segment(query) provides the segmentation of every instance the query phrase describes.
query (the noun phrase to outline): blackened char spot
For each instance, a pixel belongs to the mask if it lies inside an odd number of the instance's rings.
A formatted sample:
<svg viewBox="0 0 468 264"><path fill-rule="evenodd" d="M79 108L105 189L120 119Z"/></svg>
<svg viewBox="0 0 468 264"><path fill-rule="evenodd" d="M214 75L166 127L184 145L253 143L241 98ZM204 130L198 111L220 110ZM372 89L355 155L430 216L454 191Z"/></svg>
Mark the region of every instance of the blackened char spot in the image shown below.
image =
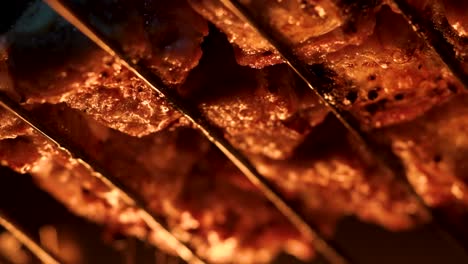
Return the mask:
<svg viewBox="0 0 468 264"><path fill-rule="evenodd" d="M339 5L347 16L348 18L342 28L345 34L351 34L357 32L357 23L361 17L365 17L372 13L372 9L380 4L382 2L379 0L340 0Z"/></svg>
<svg viewBox="0 0 468 264"><path fill-rule="evenodd" d="M332 91L335 85L335 80L337 77L337 73L323 64L313 64L309 66L309 70L313 73L315 78L314 81L313 85L317 87L314 87L319 90L321 92L328 93Z"/></svg>
<svg viewBox="0 0 468 264"><path fill-rule="evenodd" d="M395 100L400 101L404 99L404 94L400 93L399 93L395 95L394 98Z"/></svg>
<svg viewBox="0 0 468 264"><path fill-rule="evenodd" d="M458 89L454 84L450 83L448 84L448 88L451 92L456 93L457 93Z"/></svg>
<svg viewBox="0 0 468 264"><path fill-rule="evenodd" d="M300 113L296 113L296 114L286 120L283 121L283 124L287 127L301 134L305 134L310 128L309 122L302 117L301 117Z"/></svg>
<svg viewBox="0 0 468 264"><path fill-rule="evenodd" d="M91 194L90 190L86 188L82 188L81 190L83 195L87 196Z"/></svg>
<svg viewBox="0 0 468 264"><path fill-rule="evenodd" d="M101 78L108 78L109 76L109 75L106 71L102 71L100 75Z"/></svg>
<svg viewBox="0 0 468 264"><path fill-rule="evenodd" d="M366 111L370 113L370 114L374 114L379 111L384 110L385 106L388 101L387 99L383 99L371 104L365 106Z"/></svg>
<svg viewBox="0 0 468 264"><path fill-rule="evenodd" d="M369 100L373 100L377 99L378 95L378 93L377 89L373 89L369 91L367 96Z"/></svg>
<svg viewBox="0 0 468 264"><path fill-rule="evenodd" d="M353 90L349 91L346 95L346 99L348 100L352 103L353 103L357 100L358 96L358 92L356 90Z"/></svg>
<svg viewBox="0 0 468 264"><path fill-rule="evenodd" d="M266 56L272 56L273 54L274 53L270 50L268 50L262 53L264 54L261 55Z"/></svg>

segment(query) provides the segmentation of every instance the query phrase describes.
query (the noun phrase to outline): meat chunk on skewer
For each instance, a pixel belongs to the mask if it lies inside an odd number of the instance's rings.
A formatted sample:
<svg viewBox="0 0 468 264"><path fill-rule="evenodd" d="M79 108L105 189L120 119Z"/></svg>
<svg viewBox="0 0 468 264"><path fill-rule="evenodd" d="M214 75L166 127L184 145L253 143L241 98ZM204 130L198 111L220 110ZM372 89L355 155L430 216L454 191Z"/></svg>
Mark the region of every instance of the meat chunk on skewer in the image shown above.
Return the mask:
<svg viewBox="0 0 468 264"><path fill-rule="evenodd" d="M385 6L377 15L377 23L374 33L359 46L351 46L334 53L327 54L321 64L312 66L313 70L322 76L322 85L329 88L330 94L337 106L353 113L365 127L381 127L412 119L422 114L436 105L444 102L448 99L466 91L441 60L416 34L407 23L403 17L395 13Z"/></svg>
<svg viewBox="0 0 468 264"><path fill-rule="evenodd" d="M254 69L239 65L235 62L233 51L229 44L221 34L214 32L203 43L206 49L198 67L192 71L187 80L180 90L190 101L196 104L209 121L221 129L234 146L247 153L264 155L274 159L283 159L291 155L292 151L300 144L313 127L321 122L329 112L326 108L318 99L285 65L281 65L260 69Z"/></svg>
<svg viewBox="0 0 468 264"><path fill-rule="evenodd" d="M293 48L300 58L309 60L319 56L323 53L335 51L347 46L360 44L372 31L374 25L373 10L379 6L378 1L335 1L331 0L307 1L288 0L284 1L240 1L255 13L261 11L262 17L286 39L290 41ZM233 14L220 1L208 0L188 0L195 10L227 34L228 39L233 43L236 50L236 58L241 65L247 65L257 68L280 63L283 61L275 50L256 31Z"/></svg>
<svg viewBox="0 0 468 264"><path fill-rule="evenodd" d="M72 107L86 112L98 120L109 126L136 136L142 136L163 129L180 117L165 101L149 89L146 85L51 10L44 4L39 1L31 6L8 34L3 37L0 62L2 73L1 80L7 80L7 74L9 82L1 82L13 87L4 87L27 103L47 102L54 103L65 102ZM124 50L139 53L129 55L146 63L169 84L180 84L186 77L189 71L198 64L201 54L200 44L208 30L206 22L181 1L172 2L168 5L155 1L138 2L121 1L108 10L117 13L109 22L116 23L106 26L105 22L96 18L101 14L94 14L94 20L103 31L114 33L126 40L123 44ZM119 17L119 13L128 11L129 16ZM93 4L111 4L104 1L98 1ZM179 19L180 23L173 24L174 19ZM169 42L167 34L173 34ZM131 19L136 17L141 19L137 21ZM121 9L130 5L127 9Z"/></svg>
<svg viewBox="0 0 468 264"><path fill-rule="evenodd" d="M440 58L421 40L403 17L392 10L389 6L373 1L359 1L349 6L345 3L330 1L319 1L315 7L323 6L324 10L336 8L340 12L331 12L323 20L334 19L338 22L336 29L305 41L303 45L309 49L318 49L323 46L318 42L313 42L313 39L323 38L337 30L343 31L351 23L355 28L355 33L360 37L358 42L337 40L338 43L345 43L339 47L315 52L301 52L298 47L301 38L314 31L310 28L302 25L301 19L308 21L315 21L305 15L307 4L294 1L280 1L268 4L263 1L244 1L245 6L257 14L262 14L279 38L284 38L302 60L310 65L310 70L316 76L312 84L315 88L324 92L324 97L337 107L354 114L365 129L385 126L415 118L436 105L445 101L456 94L465 92L463 87L451 73ZM258 45L263 45L262 38L247 26L219 2L206 0L207 1L190 1L193 7L222 30L234 45L234 50L243 49L241 43L253 49L262 50ZM280 63L280 60L265 59L264 52L269 49L268 56L276 56L274 50L266 45L262 52L248 51L244 52L257 57L250 63L243 63L236 53L238 62L253 67L265 66L264 62ZM288 19L279 19L287 16L299 21L297 25L280 25ZM360 5L365 6L365 12L359 15L352 14L353 7ZM351 36L349 31L348 34L337 34L333 36ZM346 23L346 14L353 18ZM302 29L301 34L295 33L295 29ZM273 16L273 13L282 15Z"/></svg>
<svg viewBox="0 0 468 264"><path fill-rule="evenodd" d="M405 185L390 171L372 157L354 139L334 118L330 117L313 129L304 142L297 148L292 156L285 160L277 161L257 156L252 157L260 172L277 185L290 199L295 201L302 206L310 220L318 225L325 232L332 232L334 224L344 215L353 215L364 221L380 224L391 230L404 230L427 220L427 214Z"/></svg>
<svg viewBox="0 0 468 264"><path fill-rule="evenodd" d="M412 122L404 123L388 128L384 133L390 140L395 153L400 156L408 171L408 176L415 188L430 206L441 206L455 202L468 206L468 173L467 165L468 157L467 153L468 145L468 99L466 95L451 100L444 104L434 108Z"/></svg>
<svg viewBox="0 0 468 264"><path fill-rule="evenodd" d="M389 1L396 12L405 12L415 25L414 29L423 32L429 43L437 49L446 60L448 59L447 63L451 65L462 79L466 80L463 76L468 75L468 20L466 15L466 11L468 7L467 1L439 0L406 0L402 1Z"/></svg>

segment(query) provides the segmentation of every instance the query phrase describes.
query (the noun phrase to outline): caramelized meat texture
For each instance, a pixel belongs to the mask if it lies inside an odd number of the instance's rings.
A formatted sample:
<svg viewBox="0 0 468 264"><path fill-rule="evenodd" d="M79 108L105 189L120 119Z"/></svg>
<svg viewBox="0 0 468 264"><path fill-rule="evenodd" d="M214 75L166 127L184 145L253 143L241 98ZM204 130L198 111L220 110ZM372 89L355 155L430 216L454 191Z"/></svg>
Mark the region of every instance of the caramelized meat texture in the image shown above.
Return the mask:
<svg viewBox="0 0 468 264"><path fill-rule="evenodd" d="M303 258L309 258L313 252L311 246L303 241L298 233L279 213L244 177L235 167L231 164L197 132L188 128L180 128L172 132L162 132L138 139L109 129L61 105L51 106L44 105L34 109L35 115L51 117L46 123L86 150L88 154L132 191L140 194L153 212L164 219L172 232L181 240L192 245L199 254L210 261L218 263L252 263L267 262L282 250ZM110 189L96 178L91 170L32 132L19 136L22 130L16 126L11 126L12 134L1 140L0 157L3 164L23 173L30 173L42 187L70 208L73 212L106 225L111 231L136 236L142 239L148 238L157 245L173 252L178 248L162 230L152 229L146 225L140 212L135 208L126 204L118 192ZM2 121L15 118L2 113Z"/></svg>
<svg viewBox="0 0 468 264"><path fill-rule="evenodd" d="M169 105L131 73L90 41L41 2L34 4L23 16L12 30L6 36L2 46L2 83L10 84L9 91L27 103L46 102L55 103L64 102L74 108L84 111L106 125L136 136L142 136L165 128L180 117ZM147 1L142 12L149 12L153 16L139 16L149 20L139 23L120 24L115 21L115 33L127 40L133 40L144 48L133 46L129 43L124 43L125 50L131 50L140 53L132 57L142 57L168 84L179 83L185 79L190 69L196 66L201 55L200 43L207 32L207 24L187 6L174 4L165 5L159 1ZM161 17L150 10L157 9L166 15ZM171 23L180 16L185 17L178 23ZM173 35L169 41L167 35L170 31ZM142 34L128 37L133 32ZM165 38L166 43L155 43ZM165 9L161 9L157 5L163 5ZM147 36L148 41L140 40ZM157 20L164 25L155 24ZM191 24L186 20L195 20ZM114 8L122 7L117 4ZM173 8L176 12L170 12Z"/></svg>
<svg viewBox="0 0 468 264"><path fill-rule="evenodd" d="M215 125L221 129L234 146L249 154L260 154L275 159L282 159L288 157L315 125L320 123L329 112L299 79L284 65L267 68L259 70L241 66L236 63L233 51L229 44L221 34L213 32L206 40L204 44L204 55L198 67L191 72L186 83L181 87L180 91L189 100L198 106L203 114Z"/></svg>
<svg viewBox="0 0 468 264"><path fill-rule="evenodd" d="M263 197L254 186L199 134L188 128L179 128L174 131L161 132L138 139L109 129L60 105L52 107L44 105L34 109L35 115L51 117L46 123L72 141L77 143L95 160L132 190L141 194L152 210L166 219L171 229L181 240L191 243L201 255L214 262L229 262L234 260L244 263L268 261L282 249L301 258L311 257L312 248L301 240L296 232ZM290 201L295 201L323 233L331 235L336 221L345 215L355 215L364 220L381 224L392 230L402 230L427 221L427 215L407 189L395 180L392 174L376 165L367 154L358 148L334 119L330 118L317 127L290 159L282 161L273 160L261 155L251 156L260 171L274 182ZM0 153L3 163L23 173L28 172L38 179L40 185L79 214L107 225L114 230L142 238L148 235L148 231L137 211L123 204L118 195L93 177L90 171L34 134L0 141L5 146ZM163 237L150 233L158 246Z"/></svg>
<svg viewBox="0 0 468 264"><path fill-rule="evenodd" d="M286 66L281 66L260 70L239 66L235 61L232 49L221 34L213 32L204 43L205 55L198 66L190 73L186 82L176 89L180 94L199 108L213 124L222 128L229 140L238 148L249 153L262 154L275 159L286 158L303 139L314 125L320 123L328 112ZM42 78L36 72L33 79L21 78L26 75L22 68L11 67L7 68L13 84L15 93L25 97L28 104L45 102L52 103L64 102L72 108L80 110L104 125L131 135L140 137L173 126L186 125L187 121L167 103L124 67L94 46L91 51L76 64L79 71L68 72L69 68L75 66L72 59L63 61L51 73L53 66L46 73L49 77L61 73L61 77L46 79L47 85L38 87L33 84ZM13 43L4 66L13 63L23 47L18 44ZM39 52L40 48L34 48L33 52ZM35 89L32 93L28 88ZM28 69L28 73L34 70Z"/></svg>
<svg viewBox="0 0 468 264"><path fill-rule="evenodd" d="M433 29L440 34L451 46L446 49L452 49L446 52L453 53L459 62L461 62L464 72L464 74L468 74L468 19L466 15L466 10L468 10L468 4L466 1L446 0L407 0L401 2L408 4L408 8L410 12L414 13L414 17L419 23L428 28ZM394 9L399 12L397 8Z"/></svg>
<svg viewBox="0 0 468 264"><path fill-rule="evenodd" d="M436 207L454 203L468 205L468 173L467 162L468 138L468 96L464 95L453 99L432 109L412 122L403 123L384 130L385 136L390 139L394 152L400 157L407 169L409 178L416 189L429 205Z"/></svg>
<svg viewBox="0 0 468 264"><path fill-rule="evenodd" d="M389 7L384 7L377 15L377 23L374 33L359 46L351 46L334 53L327 54L325 60L320 65L312 65L311 69L321 78L321 87L328 87L330 96L337 106L354 114L364 127L381 127L412 119L422 114L436 105L443 102L459 93L465 93L465 89L451 73L438 56L421 41L401 15L392 12Z"/></svg>
<svg viewBox="0 0 468 264"><path fill-rule="evenodd" d="M148 66L184 99L198 107L201 113L253 162L257 169L323 233L331 236L338 220L347 214L395 230L407 229L430 220L426 212L407 188L389 168L377 162L328 111L310 90L283 62L274 49L251 28L215 0L162 1L150 0L126 1L77 1L76 7L87 11L94 25L121 45L129 57ZM53 129L85 151L89 156L133 191L139 193L154 213L164 219L171 232L194 248L203 258L218 263L251 263L268 262L282 250L307 260L313 253L313 249L286 220L231 163L166 102L118 62L107 55L44 5L36 3L0 42L0 88L19 101ZM326 92L326 96L338 109L351 112L364 128L376 133L401 161L411 184L430 206L439 207L454 203L468 209L466 163L467 95L459 83L433 51L426 46L406 22L395 10L379 1L320 0L316 1L253 1L241 1L250 11L263 10L263 16L278 33L289 41L295 53L310 65L309 69L316 77L313 84ZM136 236L174 252L178 246L160 229L146 225L139 210L126 204L120 195L95 178L95 172L49 143L4 110L0 110L0 162L20 172L32 174L39 184L76 213L105 225L114 232ZM455 3L444 1L447 18L461 40L463 19L453 8ZM209 30L204 17L227 35L227 39L215 29Z"/></svg>
<svg viewBox="0 0 468 264"><path fill-rule="evenodd" d="M14 117L5 109L3 108L4 107L0 108L0 116L2 116L2 121L0 124L0 139L3 139L14 138L21 135L26 134L30 131L30 129L28 125Z"/></svg>
<svg viewBox="0 0 468 264"><path fill-rule="evenodd" d="M185 0L162 1L158 0L139 0L135 1L121 0L116 1L112 0L93 1L89 0L76 0L76 7L83 10L89 17L95 26L122 46L123 50L127 56L146 65L152 69L169 85L176 85L184 81L190 70L196 66L202 54L200 44L208 33L208 24L204 19L191 9Z"/></svg>
<svg viewBox="0 0 468 264"><path fill-rule="evenodd" d="M374 25L373 12L379 5L378 1L348 1L332 0L306 1L287 0L279 1L247 0L241 2L255 14L262 14L261 19L265 19L272 28L285 39L289 41L296 54L303 59L309 61L322 54L338 50L348 45L358 45L372 32ZM193 8L225 33L236 49L236 58L241 65L247 65L257 68L280 63L283 61L273 47L252 28L237 17L219 1L211 0L188 0Z"/></svg>
<svg viewBox="0 0 468 264"><path fill-rule="evenodd" d="M337 120L330 116L313 130L305 140L288 159L277 161L254 155L252 159L261 173L267 177L273 182L292 200L298 202L311 220L325 233L332 234L335 224L343 215L353 215L366 222L372 222L386 227L391 230L404 230L429 220L427 214L418 202L411 194L408 188L390 171L379 163L354 140L353 136L346 131Z"/></svg>
<svg viewBox="0 0 468 264"><path fill-rule="evenodd" d="M274 1L267 4L262 1L244 1L243 4L255 14L261 14L275 32L282 38L286 39L299 58L310 65L310 70L315 76L312 84L323 91L327 99L338 108L353 113L365 129L381 127L416 118L435 105L442 103L457 93L463 93L464 89L438 56L421 40L403 17L395 12L388 6L375 1L359 1L351 3L344 1L313 1ZM199 1L191 0L191 4L196 10L222 30L233 44L238 63L256 68L281 62L274 51L255 31L245 24L218 1ZM324 17L316 16L317 21L307 16L311 10L325 12ZM251 64L239 57L239 49L253 58ZM326 31L328 25L336 25L330 32L314 31L315 25L322 30ZM252 49L243 48L242 44Z"/></svg>

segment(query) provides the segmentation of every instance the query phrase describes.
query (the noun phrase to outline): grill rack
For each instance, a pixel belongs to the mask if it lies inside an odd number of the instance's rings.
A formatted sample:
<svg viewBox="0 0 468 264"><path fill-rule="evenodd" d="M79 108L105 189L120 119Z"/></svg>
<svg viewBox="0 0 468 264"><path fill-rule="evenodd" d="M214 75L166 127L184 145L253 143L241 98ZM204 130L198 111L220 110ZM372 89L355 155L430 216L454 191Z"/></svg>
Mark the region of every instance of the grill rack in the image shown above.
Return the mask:
<svg viewBox="0 0 468 264"><path fill-rule="evenodd" d="M245 156L228 142L203 116L194 106L189 105L163 83L161 79L141 64L133 63L121 50L118 46L94 29L78 11L73 9L66 0L44 0L47 4L101 48L118 60L151 88L160 94L178 110L198 127L209 140L217 146L288 219L307 238L314 243L315 248L329 263L336 264L351 263L350 259L324 239L320 235L299 213L295 211L281 195L255 168ZM219 0L227 7L243 20L248 23L281 54L285 61L294 71L313 91L362 146L372 151L373 143L348 113L335 108L327 100L323 91L313 85L313 74L307 69L307 65L299 60L281 39L273 34L271 30L236 0ZM5 94L0 93L0 105L30 125L33 129L63 150L79 160L86 166L94 169L98 174L98 178L111 188L118 191L129 205L134 205L141 209L145 220L150 227L156 226L163 229L170 234L168 229L164 228L163 221L150 212L144 204L143 200L123 186L119 181L103 170L76 147L42 125L29 114L17 103L8 98ZM456 77L468 88L468 77L461 68L461 64L453 53L447 52L447 47L454 47L443 37L441 32L434 28L426 21L422 21L415 11L403 0L392 0L407 21L418 34L441 58ZM49 259L44 263L61 263L24 233L17 233L21 230L11 221L7 221L0 213L0 224L17 237L24 236L26 240L21 239L29 249L28 244L34 245L32 251L37 257ZM191 263L204 263L201 259L187 246L178 241L184 250L178 253L181 258ZM432 216L433 220L439 223L438 218L413 189L404 175L399 175ZM451 235L438 224L433 228L439 229L445 235ZM383 158L377 154L378 159Z"/></svg>

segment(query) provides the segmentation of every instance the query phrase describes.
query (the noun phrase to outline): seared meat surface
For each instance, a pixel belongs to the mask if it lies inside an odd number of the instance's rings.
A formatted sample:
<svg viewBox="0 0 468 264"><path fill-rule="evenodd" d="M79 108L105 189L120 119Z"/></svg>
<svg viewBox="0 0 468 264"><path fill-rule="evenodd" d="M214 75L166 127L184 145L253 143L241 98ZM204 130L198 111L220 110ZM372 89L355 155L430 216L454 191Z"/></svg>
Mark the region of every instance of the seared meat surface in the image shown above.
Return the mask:
<svg viewBox="0 0 468 264"><path fill-rule="evenodd" d="M393 12L387 7L383 7L377 16L377 22L374 33L370 36L359 46L349 46L337 52L326 54L322 64L327 71L318 68L319 73L323 72L324 85L329 85L331 94L338 107L348 110L356 116L365 127L382 127L415 118L433 107L460 93L465 93L465 89L450 72L441 59L418 38L416 34L401 16Z"/></svg>
<svg viewBox="0 0 468 264"><path fill-rule="evenodd" d="M316 77L312 84L319 89L326 92L325 96L337 107L352 112L365 128L381 127L412 119L422 114L433 106L443 102L455 94L465 92L460 83L450 72L443 62L418 36L402 16L394 12L389 6L380 4L374 1L358 1L352 4L336 1L313 1L313 4L308 1L276 1L265 5L262 1L243 1L244 5L255 14L262 14L273 30L288 41L298 57L310 65L310 70ZM260 36L246 25L218 1L190 1L192 6L224 32L233 44L235 50L242 49L243 42L248 47L257 49L258 52L248 50L243 52L255 57L251 64L239 59L239 52L236 53L238 62L253 67L262 67L266 65L281 63L281 59L269 59L277 56L273 48L265 44L267 48L261 48L254 45L263 45ZM315 10L331 10L323 19L332 19L341 14L342 21L336 24L336 29L326 33L320 32L316 37L306 40L304 35L311 36L314 31L301 21L314 21L306 16L308 7L313 6ZM323 45L313 40L320 38L327 39L329 34L351 39L334 39L339 45L330 48L331 42ZM297 22L286 25L281 25L288 17ZM351 40L353 34L359 36L355 42ZM311 51L325 46L328 49ZM342 11L334 12L334 8ZM358 9L363 12L354 13ZM296 32L302 29L301 34Z"/></svg>
<svg viewBox="0 0 468 264"><path fill-rule="evenodd" d="M192 244L203 257L216 262L228 262L235 260L244 263L265 262L283 250L302 258L309 258L314 249L302 240L297 232L243 175L236 169L200 135L191 129L185 128L161 132L138 139L107 128L61 105L34 107L34 113L49 126L80 146L95 160L132 190L141 194L151 209L166 220L170 228L181 240ZM392 174L373 163L349 138L336 121L329 120L318 126L289 160L277 161L261 155L251 156L261 172L273 181L289 200L296 202L304 213L326 234L331 235L336 221L345 215L355 215L363 220L378 223L395 230L405 229L427 221L427 215L403 185L396 180ZM2 118L13 126L8 130L14 131L1 140L0 161L22 173L30 173L38 180L40 185L66 204L74 212L106 225L113 230L143 238L150 232L135 209L123 204L116 192L109 189L93 176L91 171L50 144L39 136L11 121L11 117L3 113ZM160 246L160 237L155 237L153 242Z"/></svg>
<svg viewBox="0 0 468 264"><path fill-rule="evenodd" d="M111 38L122 45L123 51L131 58L145 64L161 77L167 84L172 85L179 84L184 81L190 70L196 66L202 54L200 44L208 32L208 24L204 19L191 9L185 0L162 1L158 0L117 1L109 0L98 1L86 0L75 0L79 8L85 10L94 25Z"/></svg>
<svg viewBox="0 0 468 264"><path fill-rule="evenodd" d="M264 157L256 156L252 158L259 171L282 189L290 199L298 201L312 221L326 233L332 234L336 222L344 215L353 215L364 221L380 224L391 230L403 230L426 221L428 216L417 201L411 194L406 186L396 178L394 174L377 162L371 157L335 119L330 117L315 128L289 159L275 161Z"/></svg>
<svg viewBox="0 0 468 264"><path fill-rule="evenodd" d="M432 206L442 206L456 201L466 206L468 202L467 192L468 174L467 162L468 136L468 98L466 95L451 100L444 104L434 108L422 116L411 122L399 124L385 131L386 136L390 138L393 149L401 158L407 168L409 178L423 198Z"/></svg>
<svg viewBox="0 0 468 264"><path fill-rule="evenodd" d="M374 25L373 10L378 6L377 1L359 1L355 2L327 0L313 1L308 0L304 1L289 0L283 1L270 1L256 0L252 1L240 1L255 13L261 12L264 19L286 39L290 41L291 46L299 57L309 61L322 54L338 50L348 45L358 45L372 32ZM195 10L227 34L228 39L234 44L236 51L236 58L241 65L247 65L258 68L283 62L275 50L256 31L233 14L220 1L210 0L188 0Z"/></svg>
<svg viewBox="0 0 468 264"><path fill-rule="evenodd" d="M230 262L234 260L244 263L267 262L279 252L284 250L303 258L309 258L313 251L296 230L279 213L245 178L238 170L196 131L186 128L158 133L139 139L111 130L61 105L53 106L45 105L34 109L35 114L43 118L47 117L46 123L87 150L88 154L109 171L130 189L140 194L153 212L164 219L173 233L181 240L192 245L201 256L213 262ZM143 239L147 237L155 244L174 252L174 247L161 230L153 230L147 226L138 210L125 204L117 192L111 190L92 175L91 171L31 131L24 133L22 127L17 125L14 117L2 111L1 120L10 123L10 134L0 141L0 161L21 173L30 173L42 187L68 206L73 212L104 224L114 232L133 235Z"/></svg>
<svg viewBox="0 0 468 264"><path fill-rule="evenodd" d="M169 123L178 118L179 114L170 109L165 102L144 87L144 93L151 97L146 106L141 105L142 100L133 97L139 87L143 86L142 82L131 77L130 73L111 58L105 56L106 54L46 7L41 4L32 7L39 10L35 16L48 15L50 19L42 18L50 23L42 30L30 32L24 32L23 25L19 22L12 32L6 36L7 42L3 50L8 53L6 64L12 77L15 93L28 102L67 102L72 106L88 112L99 120L116 129L123 129L134 135L141 135L156 131L164 127ZM95 91L100 91L102 96L96 96ZM137 122L144 119L146 123ZM46 29L51 26L54 30ZM121 100L114 100L118 96ZM126 75L125 79L121 78Z"/></svg>
<svg viewBox="0 0 468 264"><path fill-rule="evenodd" d="M190 101L199 106L200 110L212 123L221 128L231 143L243 151L250 154L260 154L275 159L282 159L288 157L315 125L320 124L329 112L299 79L284 65L267 68L259 70L240 66L235 61L233 52L229 44L220 34L213 33L206 40L204 44L206 48L205 55L200 62L200 66L193 70L187 81L180 90Z"/></svg>
<svg viewBox="0 0 468 264"><path fill-rule="evenodd" d="M468 7L468 3L465 1L447 0L407 0L403 3L408 4L408 8L411 12L423 15L415 15L415 18L422 24L426 25L426 27L434 29L439 34L451 45L447 48L450 51L445 51L453 54L461 65L463 73L467 76L468 72L468 19L466 15L466 11Z"/></svg>
<svg viewBox="0 0 468 264"><path fill-rule="evenodd" d="M261 173L323 234L332 235L336 224L343 216L351 216L395 230L404 230L429 221L429 217L407 186L357 142L310 90L282 60L275 50L252 29L216 0L139 1L113 0L89 1L75 0L76 7L87 11L92 23L109 37L120 43L128 56L146 65L187 102L197 107L206 119L222 131L227 139L247 156ZM235 167L198 132L188 120L117 61L106 54L43 4L36 3L0 41L0 88L64 137L75 143L93 159L130 189L140 194L153 212L164 220L171 231L207 260L218 263L251 263L268 262L282 250L306 260L314 254L314 249ZM430 207L440 207L456 204L460 208L468 208L466 155L467 97L465 90L440 59L416 34L389 1L354 1L334 0L302 1L284 0L280 1L248 0L241 2L255 14L262 9L262 16L281 37L287 40L296 55L306 62L314 76L313 85L321 90L334 107L352 114L362 128L383 142L401 163L409 181ZM172 252L177 248L164 232L146 225L138 209L125 204L117 192L111 190L93 176L93 171L50 144L17 119L0 108L0 163L22 173L30 173L42 187L78 214L103 224L112 231L149 239L153 243ZM450 1L436 1L437 14L446 14L446 20L457 33L453 40L463 60L465 18L457 12L458 4ZM416 6L429 8L430 1L408 1ZM218 28L211 27L208 36L208 21Z"/></svg>

